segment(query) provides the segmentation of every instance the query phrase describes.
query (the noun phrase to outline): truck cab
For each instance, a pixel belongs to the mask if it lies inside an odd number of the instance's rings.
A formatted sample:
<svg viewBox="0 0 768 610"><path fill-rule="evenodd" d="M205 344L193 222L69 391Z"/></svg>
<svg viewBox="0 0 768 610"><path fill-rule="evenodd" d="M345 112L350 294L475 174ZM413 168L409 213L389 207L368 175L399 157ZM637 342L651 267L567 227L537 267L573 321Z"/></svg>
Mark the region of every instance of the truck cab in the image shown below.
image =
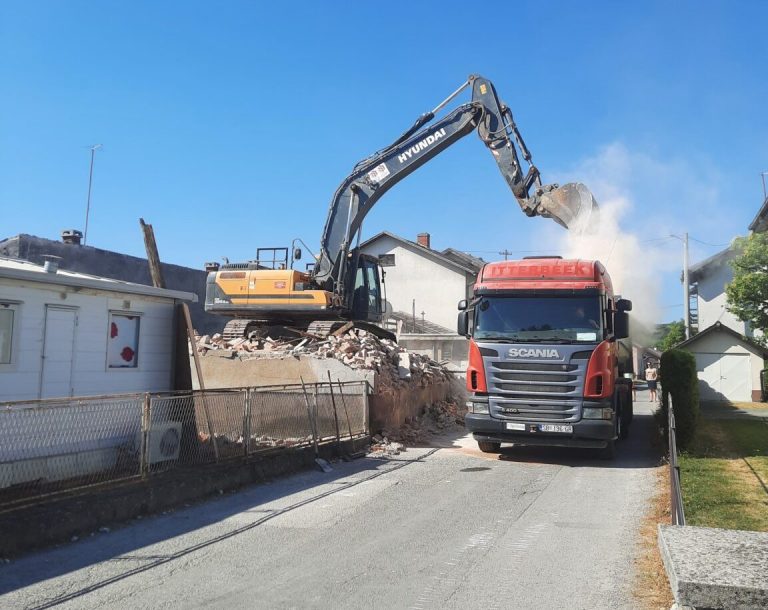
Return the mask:
<svg viewBox="0 0 768 610"><path fill-rule="evenodd" d="M564 260L559 257L537 257L514 261L501 261L485 265L478 275L471 300L459 302L458 333L469 338L469 362L467 371L468 411L465 422L484 452L499 452L501 443L597 448L608 458L614 457L616 439L627 437L632 416L631 388L624 376L618 341L628 337L628 313L632 302L615 296L610 277L602 264L595 260Z"/></svg>

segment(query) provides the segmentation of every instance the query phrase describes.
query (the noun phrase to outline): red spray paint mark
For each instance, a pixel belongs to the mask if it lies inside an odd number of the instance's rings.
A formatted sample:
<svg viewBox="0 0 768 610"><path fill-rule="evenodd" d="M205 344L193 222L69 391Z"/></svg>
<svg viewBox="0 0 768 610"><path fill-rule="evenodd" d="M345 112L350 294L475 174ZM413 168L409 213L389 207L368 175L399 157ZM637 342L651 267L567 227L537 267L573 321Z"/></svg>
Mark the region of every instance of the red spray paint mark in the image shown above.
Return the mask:
<svg viewBox="0 0 768 610"><path fill-rule="evenodd" d="M135 353L130 347L124 347L120 354L123 359L127 362L131 362L133 360Z"/></svg>
<svg viewBox="0 0 768 610"><path fill-rule="evenodd" d="M115 322L111 322L111 329L110 334L111 338L114 338L118 336L118 328Z"/></svg>

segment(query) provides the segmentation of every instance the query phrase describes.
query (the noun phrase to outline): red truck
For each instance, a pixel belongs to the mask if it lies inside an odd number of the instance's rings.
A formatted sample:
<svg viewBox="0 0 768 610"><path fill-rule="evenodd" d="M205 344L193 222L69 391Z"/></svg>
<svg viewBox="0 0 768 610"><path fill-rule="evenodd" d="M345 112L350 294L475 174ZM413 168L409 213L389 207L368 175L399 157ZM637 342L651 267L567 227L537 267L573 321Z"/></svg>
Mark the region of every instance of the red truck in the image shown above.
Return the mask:
<svg viewBox="0 0 768 610"><path fill-rule="evenodd" d="M624 375L631 372L631 358L624 357L629 351L620 349L620 340L628 337L631 302L614 294L611 280L604 266L597 260L567 260L552 256L489 263L482 268L473 289L473 299L459 302L458 333L469 338L469 362L467 371L468 409L466 424L483 452L499 452L502 443L596 448L606 460L615 457L615 441L628 436L633 413L631 383Z"/></svg>

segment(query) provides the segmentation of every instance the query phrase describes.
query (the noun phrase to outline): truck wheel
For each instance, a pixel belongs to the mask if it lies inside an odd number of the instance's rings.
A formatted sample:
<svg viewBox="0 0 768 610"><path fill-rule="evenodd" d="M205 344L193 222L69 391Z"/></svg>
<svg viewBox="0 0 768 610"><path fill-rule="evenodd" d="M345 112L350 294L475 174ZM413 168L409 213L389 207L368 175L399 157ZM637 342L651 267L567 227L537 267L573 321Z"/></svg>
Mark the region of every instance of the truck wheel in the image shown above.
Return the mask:
<svg viewBox="0 0 768 610"><path fill-rule="evenodd" d="M619 437L622 441L629 437L630 429L630 423L631 419L625 415L620 419L619 430Z"/></svg>
<svg viewBox="0 0 768 610"><path fill-rule="evenodd" d="M483 441L478 441L479 448L482 452L489 453L496 453L500 452L501 443L497 442Z"/></svg>
<svg viewBox="0 0 768 610"><path fill-rule="evenodd" d="M608 440L605 448L601 449L599 455L600 459L605 460L611 460L615 459L616 455L615 440Z"/></svg>

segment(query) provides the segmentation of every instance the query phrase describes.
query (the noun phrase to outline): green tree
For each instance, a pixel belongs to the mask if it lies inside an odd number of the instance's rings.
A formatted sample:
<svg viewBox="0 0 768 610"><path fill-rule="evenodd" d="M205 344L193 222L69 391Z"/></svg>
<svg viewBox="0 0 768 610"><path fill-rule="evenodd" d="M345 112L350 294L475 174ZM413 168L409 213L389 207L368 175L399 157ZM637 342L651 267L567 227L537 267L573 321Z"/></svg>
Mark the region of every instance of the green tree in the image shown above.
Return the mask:
<svg viewBox="0 0 768 610"><path fill-rule="evenodd" d="M749 323L753 329L762 331L765 335L768 331L768 234L758 233L745 238L738 238L733 246L741 251L740 256L731 262L734 272L734 279L726 286L727 304L727 309L741 320Z"/></svg>
<svg viewBox="0 0 768 610"><path fill-rule="evenodd" d="M685 340L685 329L683 320L678 320L662 326L662 335L655 345L656 349L663 352L669 350L679 343Z"/></svg>

